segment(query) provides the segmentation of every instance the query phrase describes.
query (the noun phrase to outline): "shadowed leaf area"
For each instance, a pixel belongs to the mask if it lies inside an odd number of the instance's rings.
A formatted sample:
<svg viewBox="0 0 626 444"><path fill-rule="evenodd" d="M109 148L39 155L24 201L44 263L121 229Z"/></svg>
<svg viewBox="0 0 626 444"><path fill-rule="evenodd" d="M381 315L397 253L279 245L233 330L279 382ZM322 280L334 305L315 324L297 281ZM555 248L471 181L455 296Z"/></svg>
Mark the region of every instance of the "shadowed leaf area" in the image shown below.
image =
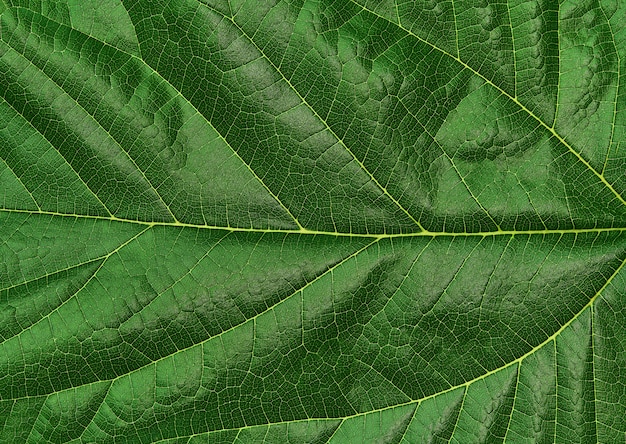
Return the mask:
<svg viewBox="0 0 626 444"><path fill-rule="evenodd" d="M0 0L0 443L198 444L203 443L364 443L625 443L626 427L626 1L601 0Z"/></svg>

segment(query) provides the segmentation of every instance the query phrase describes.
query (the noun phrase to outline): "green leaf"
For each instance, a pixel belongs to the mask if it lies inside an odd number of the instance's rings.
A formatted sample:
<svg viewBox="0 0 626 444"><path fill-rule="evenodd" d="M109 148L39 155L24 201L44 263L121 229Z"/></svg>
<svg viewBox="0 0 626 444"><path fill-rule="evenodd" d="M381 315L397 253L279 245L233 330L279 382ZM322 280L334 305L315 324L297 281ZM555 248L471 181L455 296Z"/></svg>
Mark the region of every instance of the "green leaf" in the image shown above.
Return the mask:
<svg viewBox="0 0 626 444"><path fill-rule="evenodd" d="M0 443L435 443L618 443L626 438L626 113L626 3L614 0L510 1L431 0L0 0Z"/></svg>

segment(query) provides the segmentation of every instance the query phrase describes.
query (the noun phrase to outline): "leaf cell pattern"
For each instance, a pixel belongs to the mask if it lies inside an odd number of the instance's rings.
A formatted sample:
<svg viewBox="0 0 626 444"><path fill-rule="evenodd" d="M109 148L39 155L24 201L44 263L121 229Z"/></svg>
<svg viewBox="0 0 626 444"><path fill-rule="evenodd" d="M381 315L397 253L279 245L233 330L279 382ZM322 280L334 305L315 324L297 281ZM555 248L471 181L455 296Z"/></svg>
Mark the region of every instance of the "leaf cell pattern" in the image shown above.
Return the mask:
<svg viewBox="0 0 626 444"><path fill-rule="evenodd" d="M621 149L626 139L626 2L607 0L81 0L0 0L0 443L426 443L617 443L626 440L626 158Z"/></svg>

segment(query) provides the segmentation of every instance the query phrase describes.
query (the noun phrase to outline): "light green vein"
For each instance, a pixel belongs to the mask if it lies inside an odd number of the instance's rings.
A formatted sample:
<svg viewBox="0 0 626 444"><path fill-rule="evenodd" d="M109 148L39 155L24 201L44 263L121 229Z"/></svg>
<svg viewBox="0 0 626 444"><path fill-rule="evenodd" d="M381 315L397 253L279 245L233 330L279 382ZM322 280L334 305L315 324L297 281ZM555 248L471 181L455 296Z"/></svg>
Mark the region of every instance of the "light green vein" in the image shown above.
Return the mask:
<svg viewBox="0 0 626 444"><path fill-rule="evenodd" d="M455 432L459 423L460 418L463 411L464 403L466 399L468 390L469 390L469 386L466 386L462 389L464 390L462 399L461 403L455 422L450 438L450 442L452 441L452 437L454 437ZM419 407L419 402L418 405Z"/></svg>
<svg viewBox="0 0 626 444"><path fill-rule="evenodd" d="M395 11L397 18L399 26L401 23L400 15L398 5L398 0L393 0Z"/></svg>
<svg viewBox="0 0 626 444"><path fill-rule="evenodd" d="M552 340L553 348L554 364L555 372L554 370L555 379L554 377L555 397L555 413L554 420L555 418L554 437L554 443L557 444L557 436L558 414L559 410L558 407L558 403L559 395L558 390L559 386L558 379L558 362L556 340Z"/></svg>
<svg viewBox="0 0 626 444"><path fill-rule="evenodd" d="M376 313L372 315L370 319L366 325L370 325L375 316L385 311L388 305L391 301L398 293L403 286L409 276L412 272L415 266L422 256L425 251L430 247L434 238L431 238L424 246L415 257L411 263L407 271L404 275L402 279L395 290L387 299L385 303ZM364 333L361 333L361 338Z"/></svg>
<svg viewBox="0 0 626 444"><path fill-rule="evenodd" d="M402 443L404 440L407 432L410 428L411 424L413 421L417 413L418 407L418 405L416 405L411 416L411 419L408 421L404 431L401 437L400 438L399 443Z"/></svg>
<svg viewBox="0 0 626 444"><path fill-rule="evenodd" d="M333 438L336 434L341 428L345 421L345 418L343 418L339 423L335 429L334 429L332 434L330 436L326 442L328 443L332 441ZM329 419L330 422L333 419Z"/></svg>
<svg viewBox="0 0 626 444"><path fill-rule="evenodd" d="M519 187L524 191L528 200L529 205L533 208L545 230L548 230L546 225L541 215L537 209L532 199L529 191L526 185L525 186L516 171L511 171L511 173L515 178ZM573 225L573 221L571 215L571 210L569 206L569 198L567 195L566 189L564 194L567 204L568 209L568 213Z"/></svg>
<svg viewBox="0 0 626 444"><path fill-rule="evenodd" d="M15 288L33 283L42 279L49 278L56 275L93 263L102 259L107 255L101 255L103 256L93 258L81 263L71 265L65 268L56 270L34 278L25 280L15 284L6 287L0 288L0 293L11 290Z"/></svg>
<svg viewBox="0 0 626 444"><path fill-rule="evenodd" d="M559 134L555 130L554 128L546 123L523 104L515 97L510 95L507 91L497 85L491 80L469 65L459 57L455 56L444 49L428 41L414 33L412 31L397 24L388 18L381 15L356 2L356 0L349 0L356 4L365 11L400 28L418 40L456 61L468 70L478 76L513 102L534 119L543 127L574 155L575 155L582 164L600 179L604 186L612 192L622 204L626 206L626 201L622 195L616 191L603 175L599 172L577 151Z"/></svg>
<svg viewBox="0 0 626 444"><path fill-rule="evenodd" d="M338 237L346 237L380 239L410 237L477 237L500 236L531 235L544 235L582 234L589 233L626 232L626 227L617 227L539 230L501 230L477 232L438 232L428 231L404 233L380 233L380 234L332 232L303 229L299 230L277 229L263 229L217 226L184 223L162 222L153 222L119 218L114 216L110 217L71 214L42 211L38 212L34 211L13 209L6 209L0 208L0 213L9 213L48 216L75 219L83 219L121 222L149 227L160 226L181 227L197 229L224 230L235 232L257 233L261 234L274 233L301 235L314 235Z"/></svg>
<svg viewBox="0 0 626 444"><path fill-rule="evenodd" d="M394 382L389 378L380 372L380 371L370 364L362 360L359 356L354 356L355 361L372 370L376 374L398 391L402 396L408 400L411 400L411 397Z"/></svg>
<svg viewBox="0 0 626 444"><path fill-rule="evenodd" d="M271 426L278 425L300 424L310 422L308 421L323 422L336 422L337 424L331 435L327 441L324 441L327 443L331 441L345 421L337 419L329 419L324 418L320 419L305 419L265 424L254 425L238 428L218 430L216 431L203 431L196 433L181 435L175 437L165 438L150 442L151 444L155 444L167 442L182 438L187 438L187 444L195 437L205 437L210 441L210 435L227 431L238 431L232 443L237 443L237 439L243 430L255 428L265 428L269 429ZM201 442L207 442L206 440Z"/></svg>
<svg viewBox="0 0 626 444"><path fill-rule="evenodd" d="M297 219L286 206L261 179L251 167L251 166L244 161L239 154L227 141L224 137L200 111L167 79L142 59L136 55L125 51L82 31L67 26L67 25L46 17L46 19L50 21L87 37L103 45L127 56L139 62L151 72L157 76L168 85L177 96L183 98L188 105L204 120L226 146L230 149L237 158L249 171L254 177L272 197L278 204L293 220L297 227L304 230ZM19 7L14 7L14 9L22 9L27 11L33 13L30 9Z"/></svg>
<svg viewBox="0 0 626 444"><path fill-rule="evenodd" d="M592 377L593 395L594 423L594 427L596 438L596 442L600 442L598 434L597 403L598 399L596 387L596 363L595 348L594 341L595 343L594 332L594 311L592 308L590 311L590 341L591 355Z"/></svg>
<svg viewBox="0 0 626 444"><path fill-rule="evenodd" d="M30 190L28 189L19 176L2 156L0 156L0 158L7 167L10 172L15 176L18 181L26 191L39 211L41 211L41 208Z"/></svg>
<svg viewBox="0 0 626 444"><path fill-rule="evenodd" d="M308 420L346 420L392 409L409 405L416 404L419 406L422 402L436 397L462 388L466 391L472 384L510 367L521 363L527 358L535 353L545 346L553 342L556 342L556 338L566 329L583 313L588 309L592 308L594 303L603 292L626 265L626 257L613 274L609 277L605 283L581 310L565 323L555 332L539 344L520 357L500 367L487 372L475 378L433 394L417 399L398 404L362 412L340 418L308 418ZM208 433L251 428L261 425L272 425L289 424L297 421L281 421L267 424L262 424L251 426L239 427L209 431ZM462 409L459 409L460 416Z"/></svg>
<svg viewBox="0 0 626 444"><path fill-rule="evenodd" d="M32 436L38 421L41 416L41 414L51 394L48 394L38 410L37 416L35 418L33 422L26 440L25 443L28 443L31 437Z"/></svg>
<svg viewBox="0 0 626 444"><path fill-rule="evenodd" d="M603 175L609 160L615 132L615 121L618 109L617 108L621 83L620 75L621 67L621 60L615 39L615 35L610 20L601 4L597 5L602 12L610 31L612 37L611 41L614 49L617 60L617 72L616 74L617 82L614 102L613 117L611 129L611 133L606 156L601 173Z"/></svg>
<svg viewBox="0 0 626 444"><path fill-rule="evenodd" d="M453 16L454 26L455 42L455 46L457 54L457 58L458 57L460 56L459 41L459 35L456 10L455 4L455 0L451 0L452 16ZM399 21L401 29L405 29L400 22Z"/></svg>
<svg viewBox="0 0 626 444"><path fill-rule="evenodd" d="M102 207L109 215L109 216L113 217L113 214L96 193L87 183L80 175L72 165L63 157L59 151L45 136L37 127L18 110L9 102L6 99L2 98L7 105L26 122L35 131L49 144L51 148L55 150L76 176L78 179L95 198Z"/></svg>
<svg viewBox="0 0 626 444"><path fill-rule="evenodd" d="M511 236L505 245L486 281L484 285L480 294L481 295L479 304L478 305L478 311L479 315L477 324L482 326L482 319L484 299L488 289L494 276L504 257L507 253L509 247L514 238L515 237ZM537 269L536 274L537 274L547 259L547 255L543 262ZM554 245L553 250L559 242L558 240ZM471 251L474 252L476 248Z"/></svg>
<svg viewBox="0 0 626 444"><path fill-rule="evenodd" d="M135 168L142 176L144 181L154 193L174 221L178 220L153 184L147 177L144 172L130 155L113 135L106 130L93 114L87 111L81 103L67 92L63 88L54 77L49 76L46 72L23 54L11 47L11 49L21 56L40 72L49 78L63 93L67 97L86 115L96 124L119 149L125 155Z"/></svg>
<svg viewBox="0 0 626 444"><path fill-rule="evenodd" d="M102 400L99 404L96 410L92 416L90 421L89 422L82 431L80 435L77 439L78 442L82 442L82 438L85 433L89 428L89 427L93 422L93 420L97 415L100 411L102 407L103 406L113 384L112 381L108 381L107 389L106 390L102 398Z"/></svg>
<svg viewBox="0 0 626 444"><path fill-rule="evenodd" d="M201 262L206 259L221 242L233 232L228 230L224 235L217 239L213 245L209 248L207 250L190 268L173 282L161 290L159 294L155 297L151 299L148 303L142 306L139 310L135 312L126 320L121 323L118 328L120 328L130 320L131 318L140 314L147 308L160 296L171 289L185 278L190 275ZM143 354L140 350L136 350L139 352ZM131 343L130 346L134 347Z"/></svg>
<svg viewBox="0 0 626 444"><path fill-rule="evenodd" d="M514 87L513 96L517 99L517 64L516 49L513 23L511 17L509 2L508 2L504 2L504 6L503 6L506 10L511 33L512 54L513 60L513 76L514 74L513 83L513 89Z"/></svg>
<svg viewBox="0 0 626 444"><path fill-rule="evenodd" d="M517 366L516 373L516 379L515 388L513 396L513 403L510 414L508 420L505 435L502 443L507 443L506 439L510 430L510 425L513 415L515 411L515 407L517 398L517 394L519 387L519 380L521 369L522 362L519 362Z"/></svg>
<svg viewBox="0 0 626 444"><path fill-rule="evenodd" d="M551 127L553 130L556 124L559 111L559 103L561 92L561 48L562 44L561 39L561 35L559 27L560 19L560 6L556 10L556 18L555 22L556 28L557 52L558 71L558 75L556 77L557 82L556 85L555 110Z"/></svg>
<svg viewBox="0 0 626 444"><path fill-rule="evenodd" d="M128 372L107 380L99 380L73 387L71 388L77 388L86 385L91 385L95 383L110 381L113 383L122 378L131 375L171 357L179 353L181 353L196 347L200 347L211 341L221 337L226 334L251 322L253 322L262 315L270 312L297 294L304 291L320 279L332 272L336 269L377 243L380 239L374 239L324 271L301 287L274 304L270 306L253 316L240 323L187 347L178 349L176 352L151 361ZM135 238L142 234L145 230L126 242L126 244L130 242ZM14 399L24 399L23 398L12 398Z"/></svg>
<svg viewBox="0 0 626 444"><path fill-rule="evenodd" d="M534 347L525 354L503 366L487 372L480 376L473 379L439 392L427 396L423 398L406 403L379 409L380 411L405 405L415 402L420 403L424 401L457 389L461 387L468 387L472 384L488 377L491 375L508 368L513 365L520 363L525 359L532 355L545 346L553 341L579 317L583 313L588 309L592 308L596 300L609 285L612 281L620 272L626 264L626 257L616 270L607 280L604 284L581 310L577 313L554 333L547 338L541 343ZM370 412L365 412L355 416L363 415Z"/></svg>
<svg viewBox="0 0 626 444"><path fill-rule="evenodd" d="M422 230L426 231L420 222L403 207L375 177L365 166L361 160L354 154L346 144L343 139L338 136L330 126L317 112L300 93L287 78L284 74L245 31L239 25L233 18L228 17L221 12L207 5L201 4L204 6L228 20L248 39L261 55L274 69L278 73L300 100L307 107L332 135L346 150L358 165L361 170L367 174L372 182L413 222Z"/></svg>
<svg viewBox="0 0 626 444"><path fill-rule="evenodd" d="M471 197L485 214L486 214L497 229L500 229L500 226L478 199L478 198L472 191L457 166L453 159L446 151L439 141L430 133L426 127L401 99L399 98L400 103L408 114L411 115L418 124L440 149L442 153L448 160L464 186Z"/></svg>
<svg viewBox="0 0 626 444"><path fill-rule="evenodd" d="M73 295L74 296L84 289L95 277L105 264L110 257L135 240L152 227L148 226L121 244L116 248L101 258L101 262L99 265L81 287L76 290ZM32 324L25 328L24 328L18 333L0 342L0 347L2 345L11 339L19 336L25 331L32 329L36 325L49 318L51 314L57 312L74 297L69 297L52 310Z"/></svg>
<svg viewBox="0 0 626 444"><path fill-rule="evenodd" d="M465 256L452 275L448 281L443 286L440 293L435 301L433 301L432 306L428 309L427 313L433 312L435 308L440 302L449 289L457 278L459 274L463 269L466 263L478 248L481 244L484 239L484 236L476 243L469 253Z"/></svg>

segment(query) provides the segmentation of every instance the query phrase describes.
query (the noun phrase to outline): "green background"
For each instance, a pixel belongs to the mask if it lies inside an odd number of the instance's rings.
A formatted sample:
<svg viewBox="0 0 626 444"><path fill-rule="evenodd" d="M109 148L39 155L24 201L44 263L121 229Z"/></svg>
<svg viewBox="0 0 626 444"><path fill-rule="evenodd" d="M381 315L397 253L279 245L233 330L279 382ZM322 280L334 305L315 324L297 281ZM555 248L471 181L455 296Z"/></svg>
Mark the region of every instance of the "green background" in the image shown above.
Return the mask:
<svg viewBox="0 0 626 444"><path fill-rule="evenodd" d="M626 438L626 108L626 3L615 0L418 0L248 0L0 0L0 443L441 443L623 443Z"/></svg>

